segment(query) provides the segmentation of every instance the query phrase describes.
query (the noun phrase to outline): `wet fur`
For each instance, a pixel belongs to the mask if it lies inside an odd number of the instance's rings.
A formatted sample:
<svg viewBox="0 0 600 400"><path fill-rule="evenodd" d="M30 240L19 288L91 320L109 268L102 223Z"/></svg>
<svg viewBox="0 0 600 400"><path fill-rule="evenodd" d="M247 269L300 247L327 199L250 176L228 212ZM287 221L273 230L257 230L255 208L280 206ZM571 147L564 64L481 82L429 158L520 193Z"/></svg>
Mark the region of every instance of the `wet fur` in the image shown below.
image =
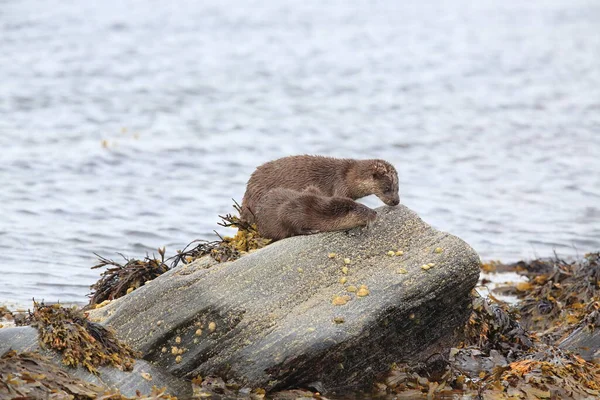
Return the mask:
<svg viewBox="0 0 600 400"><path fill-rule="evenodd" d="M338 197L328 197L320 195L317 187L311 187L302 192L281 188L273 189L264 195L256 210L256 223L261 236L275 240L279 240L288 237L312 233L350 229L359 226L366 226L373 222L376 218L377 213L373 210L348 198Z"/></svg>
<svg viewBox="0 0 600 400"><path fill-rule="evenodd" d="M385 204L393 206L399 204L397 172L393 165L383 160L375 159L365 160L341 159L319 156L302 155L286 157L268 162L258 167L250 177L242 203L241 218L249 222L255 222L256 207L262 202L261 198L273 188L283 188L302 191L309 187L312 193L332 197L345 197L353 200L373 194L380 198Z"/></svg>

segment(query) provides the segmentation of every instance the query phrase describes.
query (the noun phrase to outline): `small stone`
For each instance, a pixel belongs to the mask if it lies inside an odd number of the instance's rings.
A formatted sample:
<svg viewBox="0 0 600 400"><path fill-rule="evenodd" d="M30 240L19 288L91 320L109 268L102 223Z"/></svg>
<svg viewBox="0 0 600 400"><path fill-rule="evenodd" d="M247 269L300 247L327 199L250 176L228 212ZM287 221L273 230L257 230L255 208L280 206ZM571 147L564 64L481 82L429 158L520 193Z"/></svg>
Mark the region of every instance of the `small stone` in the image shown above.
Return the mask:
<svg viewBox="0 0 600 400"><path fill-rule="evenodd" d="M440 247L438 247L434 249L434 253L438 253L438 254L443 252L443 249Z"/></svg>
<svg viewBox="0 0 600 400"><path fill-rule="evenodd" d="M336 253L332 253L334 252L330 253L329 252L328 257L330 259L332 259L336 257Z"/></svg>
<svg viewBox="0 0 600 400"><path fill-rule="evenodd" d="M332 304L337 306L341 305L345 305L347 302L347 301L344 297L340 296L333 297Z"/></svg>
<svg viewBox="0 0 600 400"><path fill-rule="evenodd" d="M342 317L334 317L333 321L337 324L341 324L345 322L345 319Z"/></svg>
<svg viewBox="0 0 600 400"><path fill-rule="evenodd" d="M195 335L197 336L201 336L202 334L202 329L198 329L195 331Z"/></svg>
<svg viewBox="0 0 600 400"><path fill-rule="evenodd" d="M210 322L208 326L208 328L210 332L214 332L216 329L216 323L214 322Z"/></svg>
<svg viewBox="0 0 600 400"><path fill-rule="evenodd" d="M342 269L342 273L345 274L347 274L349 270L348 267L344 266Z"/></svg>
<svg viewBox="0 0 600 400"><path fill-rule="evenodd" d="M345 284L347 282L347 278L345 277L341 277L339 281L341 284Z"/></svg>
<svg viewBox="0 0 600 400"><path fill-rule="evenodd" d="M348 264L352 263L351 262L350 258L345 258L344 261L344 263L348 265Z"/></svg>
<svg viewBox="0 0 600 400"><path fill-rule="evenodd" d="M397 271L397 273L402 274L407 274L408 271L404 268L399 268Z"/></svg>
<svg viewBox="0 0 600 400"><path fill-rule="evenodd" d="M356 286L351 285L346 288L346 290L349 292L356 292L358 290Z"/></svg>
<svg viewBox="0 0 600 400"><path fill-rule="evenodd" d="M177 362L175 363L179 363L183 360L182 359L181 355L178 355L175 360Z"/></svg>
<svg viewBox="0 0 600 400"><path fill-rule="evenodd" d="M387 255L390 256L394 256L395 254L395 252L391 250L387 252Z"/></svg>
<svg viewBox="0 0 600 400"><path fill-rule="evenodd" d="M181 343L181 337L177 336L175 340L176 343L179 344Z"/></svg>
<svg viewBox="0 0 600 400"><path fill-rule="evenodd" d="M166 353L167 352L167 348L166 347L162 347L161 351L162 353Z"/></svg>
<svg viewBox="0 0 600 400"><path fill-rule="evenodd" d="M140 374L145 380L150 381L152 380L152 376L148 373L147 372L143 372Z"/></svg>
<svg viewBox="0 0 600 400"><path fill-rule="evenodd" d="M395 255L397 256L401 256L405 253L403 251L399 250L397 251L396 251Z"/></svg>
<svg viewBox="0 0 600 400"><path fill-rule="evenodd" d="M159 326L162 324L162 320L160 320L156 322L156 325Z"/></svg>
<svg viewBox="0 0 600 400"><path fill-rule="evenodd" d="M364 297L369 295L369 290L363 287L362 287L357 291L356 295L359 297Z"/></svg>

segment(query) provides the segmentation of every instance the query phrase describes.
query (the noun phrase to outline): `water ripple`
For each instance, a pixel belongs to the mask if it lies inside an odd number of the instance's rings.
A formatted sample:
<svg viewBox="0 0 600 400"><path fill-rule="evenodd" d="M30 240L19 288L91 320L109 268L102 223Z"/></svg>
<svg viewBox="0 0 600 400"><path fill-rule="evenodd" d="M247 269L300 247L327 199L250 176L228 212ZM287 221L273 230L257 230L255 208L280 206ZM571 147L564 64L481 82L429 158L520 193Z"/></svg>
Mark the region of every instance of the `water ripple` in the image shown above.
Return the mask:
<svg viewBox="0 0 600 400"><path fill-rule="evenodd" d="M284 0L270 3L236 2L234 6L215 1L152 4L136 0L93 2L21 0L1 9L6 23L0 25L0 62L3 79L0 89L0 178L2 183L0 233L3 256L0 300L30 303L31 296L82 302L101 271L88 269L96 263L93 252L116 259L119 252L138 259L166 244L170 255L194 239L215 239L214 229L223 235L232 233L216 224L219 216L232 211L232 197L240 202L247 179L258 164L287 154L323 154L341 157L386 158L399 169L402 201L435 227L461 236L485 258L510 260L553 255L572 256L599 249L600 127L600 5L584 0L473 3L465 0L435 3L360 0L352 3ZM372 207L382 204L374 197L363 201Z"/></svg>

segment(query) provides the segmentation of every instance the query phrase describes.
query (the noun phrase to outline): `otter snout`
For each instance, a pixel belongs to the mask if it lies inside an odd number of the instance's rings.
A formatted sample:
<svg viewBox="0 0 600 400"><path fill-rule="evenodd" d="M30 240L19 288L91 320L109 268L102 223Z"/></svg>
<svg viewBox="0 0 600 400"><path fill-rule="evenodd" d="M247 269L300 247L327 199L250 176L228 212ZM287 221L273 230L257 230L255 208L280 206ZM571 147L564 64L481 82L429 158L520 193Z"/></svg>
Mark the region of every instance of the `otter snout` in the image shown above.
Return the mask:
<svg viewBox="0 0 600 400"><path fill-rule="evenodd" d="M383 196L379 198L385 203L383 204L385 204L389 206L397 206L400 202L399 195L395 195L395 196L389 197L385 197Z"/></svg>

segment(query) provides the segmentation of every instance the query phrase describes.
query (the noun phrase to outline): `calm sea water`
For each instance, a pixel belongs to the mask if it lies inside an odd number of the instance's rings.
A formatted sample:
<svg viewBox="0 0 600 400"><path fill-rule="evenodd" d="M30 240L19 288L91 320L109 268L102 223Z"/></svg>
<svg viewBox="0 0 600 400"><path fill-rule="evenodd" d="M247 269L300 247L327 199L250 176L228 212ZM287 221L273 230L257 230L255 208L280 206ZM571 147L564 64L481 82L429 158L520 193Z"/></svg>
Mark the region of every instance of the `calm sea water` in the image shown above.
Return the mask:
<svg viewBox="0 0 600 400"><path fill-rule="evenodd" d="M457 235L472 245L484 259L516 260L554 254L570 257L600 248L600 3L592 0L474 1L259 1L165 1L0 0L0 301L30 305L30 298L82 302L100 271L88 269L95 263L94 252L114 258L118 252L139 258L165 244L170 255L194 239L214 239L213 229L225 235L229 230L217 226L218 215L231 211L232 198L241 200L249 174L260 163L286 155L304 153L360 158L383 158L395 164L400 174L401 201L437 228ZM366 205L381 205L376 198L366 198Z"/></svg>

